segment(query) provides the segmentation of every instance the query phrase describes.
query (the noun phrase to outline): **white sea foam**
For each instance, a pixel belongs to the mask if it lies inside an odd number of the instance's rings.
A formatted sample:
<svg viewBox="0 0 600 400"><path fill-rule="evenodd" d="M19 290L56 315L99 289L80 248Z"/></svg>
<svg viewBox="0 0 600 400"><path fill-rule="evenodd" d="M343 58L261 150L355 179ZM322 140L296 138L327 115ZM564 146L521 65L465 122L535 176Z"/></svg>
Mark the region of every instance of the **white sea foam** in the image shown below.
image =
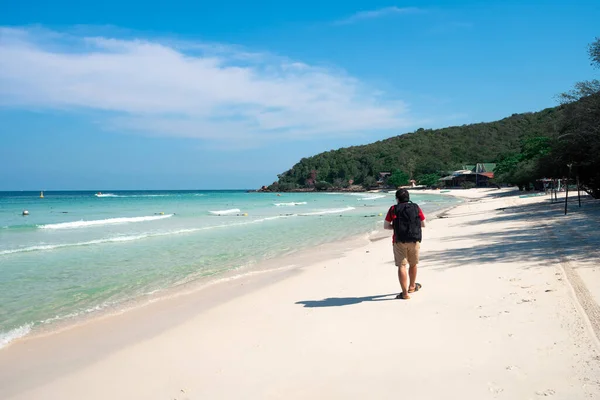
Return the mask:
<svg viewBox="0 0 600 400"><path fill-rule="evenodd" d="M14 329L7 332L0 332L0 348L2 348L9 344L12 341L28 334L31 330L33 324L27 324Z"/></svg>
<svg viewBox="0 0 600 400"><path fill-rule="evenodd" d="M196 228L190 228L161 232L150 232L137 235L111 237L81 242L57 244L39 245L27 247L4 250L0 251L0 256L18 253L53 250L63 248L94 245L108 243L128 242L148 238L174 235L181 234L191 233L208 230L253 224L293 216L291 215L283 215L279 216L268 217L241 222Z"/></svg>
<svg viewBox="0 0 600 400"><path fill-rule="evenodd" d="M356 200L362 201L360 200L374 200L387 197L388 196L382 195L373 195L375 196L371 196L363 197Z"/></svg>
<svg viewBox="0 0 600 400"><path fill-rule="evenodd" d="M149 195L131 195L117 196L120 197L157 197L169 197L172 195L164 194L153 194Z"/></svg>
<svg viewBox="0 0 600 400"><path fill-rule="evenodd" d="M81 311L78 311L64 315L58 315L41 321L41 324L49 324L54 322L68 319L72 319L83 315L98 311L102 311L106 308L114 306L118 304L118 302L106 302L99 304Z"/></svg>
<svg viewBox="0 0 600 400"><path fill-rule="evenodd" d="M173 214L168 214L164 215L150 216L138 217L134 217L112 218L100 220L83 221L83 220L71 222L51 224L41 225L40 224L39 228L44 229L69 229L86 227L130 223L150 221L163 219L168 218L173 216Z"/></svg>
<svg viewBox="0 0 600 400"><path fill-rule="evenodd" d="M304 216L311 216L318 215L333 214L350 211L355 209L355 207L345 207L347 208L337 209L326 209L308 213L303 213L297 215Z"/></svg>
<svg viewBox="0 0 600 400"><path fill-rule="evenodd" d="M169 197L174 195L168 194L154 194L134 195L119 195L108 193L104 194L95 194L96 197L104 198L108 197L129 198L135 198L154 197Z"/></svg>
<svg viewBox="0 0 600 400"><path fill-rule="evenodd" d="M223 210L211 211L207 211L210 213L214 215L228 215L233 214L240 213L240 209L236 209L238 208L234 209Z"/></svg>
<svg viewBox="0 0 600 400"><path fill-rule="evenodd" d="M267 217L251 221L250 223L256 223L273 220L290 217L292 215L281 215L277 216Z"/></svg>
<svg viewBox="0 0 600 400"><path fill-rule="evenodd" d="M26 252L50 250L71 247L83 246L115 242L125 242L137 240L153 236L162 236L162 234L159 233L155 234L144 234L132 236L121 236L94 240L82 242L43 245L39 245L27 247L6 250L0 251L0 255L5 255L9 254Z"/></svg>
<svg viewBox="0 0 600 400"><path fill-rule="evenodd" d="M306 202L289 202L287 203L274 203L274 205L279 207L284 206L289 206L304 205L308 203Z"/></svg>

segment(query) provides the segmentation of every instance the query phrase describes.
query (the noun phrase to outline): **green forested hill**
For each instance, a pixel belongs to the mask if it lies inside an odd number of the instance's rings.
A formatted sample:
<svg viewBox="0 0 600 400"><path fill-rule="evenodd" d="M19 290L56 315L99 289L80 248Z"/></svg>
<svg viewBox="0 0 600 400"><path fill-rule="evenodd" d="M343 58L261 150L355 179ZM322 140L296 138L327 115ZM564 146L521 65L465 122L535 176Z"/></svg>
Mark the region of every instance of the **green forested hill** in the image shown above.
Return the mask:
<svg viewBox="0 0 600 400"><path fill-rule="evenodd" d="M533 113L515 114L499 121L458 126L432 130L422 129L366 145L343 148L322 153L301 160L289 170L278 176L279 180L273 189L284 190L313 186L324 187L331 185L339 187L347 186L349 180L353 180L355 184L368 186L374 183L380 172L402 171L407 178L411 177L417 180L431 180L432 174L439 176L453 170L460 169L462 165L480 162L499 162L505 155L519 152L524 139L541 136L547 136L556 130L563 111L561 106Z"/></svg>

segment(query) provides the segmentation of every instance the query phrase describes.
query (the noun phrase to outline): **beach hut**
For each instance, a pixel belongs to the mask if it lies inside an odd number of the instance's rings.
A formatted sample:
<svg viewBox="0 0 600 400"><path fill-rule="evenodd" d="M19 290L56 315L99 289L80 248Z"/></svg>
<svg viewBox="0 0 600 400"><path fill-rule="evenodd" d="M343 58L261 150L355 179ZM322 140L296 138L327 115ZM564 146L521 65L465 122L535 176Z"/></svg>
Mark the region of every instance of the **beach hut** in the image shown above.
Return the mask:
<svg viewBox="0 0 600 400"><path fill-rule="evenodd" d="M490 180L494 178L494 171L496 164L492 163L479 163L472 165L464 165L463 169L452 172L450 175L440 178L440 184L446 187L463 187L469 183L477 187L486 187L490 185Z"/></svg>

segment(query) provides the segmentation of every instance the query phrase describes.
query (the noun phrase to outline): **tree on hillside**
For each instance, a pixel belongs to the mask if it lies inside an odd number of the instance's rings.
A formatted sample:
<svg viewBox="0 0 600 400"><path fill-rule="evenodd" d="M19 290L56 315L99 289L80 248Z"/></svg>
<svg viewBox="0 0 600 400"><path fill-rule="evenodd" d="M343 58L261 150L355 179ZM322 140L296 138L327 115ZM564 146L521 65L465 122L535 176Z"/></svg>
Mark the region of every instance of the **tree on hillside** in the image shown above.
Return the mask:
<svg viewBox="0 0 600 400"><path fill-rule="evenodd" d="M497 164L494 172L496 180L500 182L518 185L520 190L529 189L536 179L540 177L540 171L539 164L541 159L550 153L550 146L551 138L543 136L538 136L525 139L522 142L520 151L507 154L503 156Z"/></svg>
<svg viewBox="0 0 600 400"><path fill-rule="evenodd" d="M600 198L600 81L595 79L576 83L574 89L561 95L561 99L566 103L557 138L552 149L552 158L547 160L546 166L566 175L567 165L574 167L574 172L581 180L582 186L596 198ZM600 70L600 38L596 38L588 47L588 53L592 66Z"/></svg>
<svg viewBox="0 0 600 400"><path fill-rule="evenodd" d="M582 186L595 198L600 198L600 92L587 96L575 103L568 105L565 111L563 123L559 130L559 134L553 149L553 158L547 163L556 170L562 171L565 177L567 173L567 166L572 165L573 173L580 178Z"/></svg>
<svg viewBox="0 0 600 400"><path fill-rule="evenodd" d="M368 176L364 178L363 183L363 187L365 187L367 189L371 188L376 186L377 182L377 180L372 176Z"/></svg>
<svg viewBox="0 0 600 400"><path fill-rule="evenodd" d="M440 175L436 173L431 173L433 174L426 174L418 176L416 180L418 185L423 185L428 187L433 186L439 185L439 180L441 176Z"/></svg>
<svg viewBox="0 0 600 400"><path fill-rule="evenodd" d="M594 42L591 43L588 47L588 53L591 61L591 65L596 68L600 68L600 38L596 38Z"/></svg>
<svg viewBox="0 0 600 400"><path fill-rule="evenodd" d="M409 175L406 173L400 170L395 170L389 178L388 177L387 183L392 186L397 187L407 185L409 180Z"/></svg>

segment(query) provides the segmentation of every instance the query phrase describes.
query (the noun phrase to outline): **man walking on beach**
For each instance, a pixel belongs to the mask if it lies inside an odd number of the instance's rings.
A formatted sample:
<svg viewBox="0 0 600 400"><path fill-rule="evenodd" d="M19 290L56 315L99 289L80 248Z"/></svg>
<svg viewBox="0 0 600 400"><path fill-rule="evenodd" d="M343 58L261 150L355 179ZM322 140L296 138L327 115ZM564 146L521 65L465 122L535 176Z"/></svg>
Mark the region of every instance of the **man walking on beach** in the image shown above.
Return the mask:
<svg viewBox="0 0 600 400"><path fill-rule="evenodd" d="M400 299L410 299L409 293L417 292L421 287L421 284L416 283L417 267L419 259L419 255L420 243L422 239L422 227L425 227L425 217L421 209L417 204L410 202L410 197L409 192L405 189L398 189L395 195L397 203L389 209L384 222L384 229L393 230L393 250L395 263L398 268L398 276L402 292L395 298ZM407 277L407 264L409 265ZM406 282L410 277L410 283Z"/></svg>

